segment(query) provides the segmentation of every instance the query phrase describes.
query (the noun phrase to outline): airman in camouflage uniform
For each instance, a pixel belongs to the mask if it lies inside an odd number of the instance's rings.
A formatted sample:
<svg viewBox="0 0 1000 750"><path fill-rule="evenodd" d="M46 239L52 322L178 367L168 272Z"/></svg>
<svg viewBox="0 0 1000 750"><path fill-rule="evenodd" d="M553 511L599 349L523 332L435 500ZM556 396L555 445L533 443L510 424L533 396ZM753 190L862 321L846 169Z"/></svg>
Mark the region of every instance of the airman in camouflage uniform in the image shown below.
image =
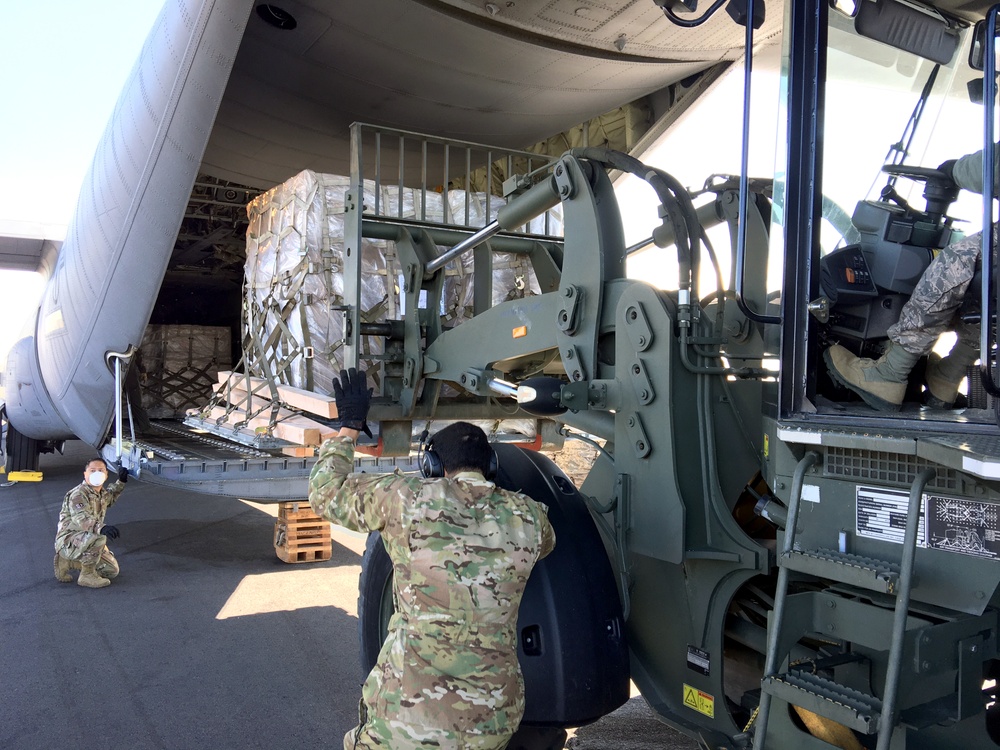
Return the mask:
<svg viewBox="0 0 1000 750"><path fill-rule="evenodd" d="M106 487L107 464L99 458L88 463L84 473L85 480L66 494L60 513L55 542L54 574L58 581L67 582L72 580L70 570L80 569L79 585L91 588L100 588L108 585L119 574L119 565L114 555L107 547L107 537L118 538L118 529L104 524L106 512L117 500L125 486L127 471L121 468L118 480Z"/></svg>
<svg viewBox="0 0 1000 750"><path fill-rule="evenodd" d="M978 343L979 326L964 323L959 315L981 254L981 233L976 233L944 248L933 260L919 280L910 298L903 308L898 322L888 330L891 339L919 356L929 351L943 332L954 331L962 341ZM994 227L994 238L998 239L998 230Z"/></svg>
<svg viewBox="0 0 1000 750"><path fill-rule="evenodd" d="M981 233L976 233L952 244L940 251L925 270L895 324L888 329L889 347L879 360L860 359L838 345L830 348L824 354L834 379L858 393L868 403L879 410L898 410L902 403L910 371L919 359L930 351L942 333L953 330L957 335L957 340L950 353L944 359L935 354L929 356L925 375L929 393L928 404L945 409L953 404L967 367L975 362L979 353L979 327L962 322L961 313L968 289L980 259L982 244ZM983 191L982 171L983 152L979 151L941 165L940 169L949 173L959 187L978 193ZM1000 195L1000 163L995 172L998 183L994 188L994 196ZM1000 238L996 224L993 228L995 244Z"/></svg>
<svg viewBox="0 0 1000 750"><path fill-rule="evenodd" d="M533 564L554 548L555 538L544 506L519 493L502 490L484 477L485 467L449 466L441 448L446 477L429 479L352 473L356 432L365 426L366 399L359 419L347 420L341 390L335 386L343 429L323 445L310 479L310 503L318 514L351 530L379 531L393 565L395 609L379 659L363 686L359 725L345 735L344 750L423 748L501 750L518 727L524 709L523 682L516 652L517 610ZM485 433L468 423L457 423L435 435L435 446L450 439L464 440L475 430L488 451ZM341 374L342 382L366 381L353 370Z"/></svg>

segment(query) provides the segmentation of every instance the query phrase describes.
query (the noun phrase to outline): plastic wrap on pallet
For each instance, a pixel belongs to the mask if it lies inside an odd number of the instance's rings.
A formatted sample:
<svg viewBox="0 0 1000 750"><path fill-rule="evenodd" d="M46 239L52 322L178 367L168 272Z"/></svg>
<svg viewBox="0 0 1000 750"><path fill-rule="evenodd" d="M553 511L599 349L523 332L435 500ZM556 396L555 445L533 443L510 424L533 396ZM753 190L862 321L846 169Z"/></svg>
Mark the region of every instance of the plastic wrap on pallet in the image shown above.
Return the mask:
<svg viewBox="0 0 1000 750"><path fill-rule="evenodd" d="M144 334L136 360L142 391L142 405L150 418L182 418L188 409L201 406L211 398L218 371L232 369L231 332L229 327L188 325L148 325Z"/></svg>
<svg viewBox="0 0 1000 750"><path fill-rule="evenodd" d="M342 358L343 313L330 307L343 303L344 196L350 182L347 178L304 171L255 199L248 207L249 221L245 275L244 342L253 342L254 336L259 337L249 364L252 374L329 395L333 376L340 370ZM367 239L362 242L362 315L378 315L388 297L387 242ZM382 353L382 341L374 339L364 341L368 357ZM373 183L365 185L365 205L374 204Z"/></svg>
<svg viewBox="0 0 1000 750"><path fill-rule="evenodd" d="M343 304L344 197L351 181L346 177L321 174L306 170L254 199L248 206L247 260L245 266L244 342L249 352L248 369L254 375L329 395L332 379L343 366L343 312L330 308ZM383 185L377 195L374 182L365 181L363 203L366 213L378 212L379 216L480 228L495 219L504 199L452 189L445 194ZM363 239L361 251L362 274L361 317L367 322L401 319L403 311L401 268L393 242ZM472 316L474 258L472 252L446 266L442 308L443 324L451 326ZM493 304L541 292L527 256L507 253L493 255ZM362 337L362 366L373 374L372 387L377 389L378 355L383 353L383 341L377 337ZM558 220L539 218L528 228L531 233L561 234ZM498 430L534 434L534 423L526 420L510 420Z"/></svg>
<svg viewBox="0 0 1000 750"><path fill-rule="evenodd" d="M506 202L500 197L450 188L446 196L435 192L423 193L418 189L383 186L384 202L381 206L381 213L395 218L442 223L458 226L480 228L496 220L498 211ZM442 293L443 321L444 325L453 325L472 316L474 292L474 255L470 252L446 266L446 275ZM527 256L508 253L498 253L493 256L493 289L491 303L495 305L506 300L540 293L540 288ZM545 229L544 217L533 220L530 231L541 234ZM390 247L391 267L398 270L399 266L391 243L387 243ZM561 233L561 223L555 222L554 230ZM402 305L402 300L397 298L396 305ZM396 288L401 288L401 277ZM448 249L439 247L440 253ZM426 196L421 204L421 195Z"/></svg>

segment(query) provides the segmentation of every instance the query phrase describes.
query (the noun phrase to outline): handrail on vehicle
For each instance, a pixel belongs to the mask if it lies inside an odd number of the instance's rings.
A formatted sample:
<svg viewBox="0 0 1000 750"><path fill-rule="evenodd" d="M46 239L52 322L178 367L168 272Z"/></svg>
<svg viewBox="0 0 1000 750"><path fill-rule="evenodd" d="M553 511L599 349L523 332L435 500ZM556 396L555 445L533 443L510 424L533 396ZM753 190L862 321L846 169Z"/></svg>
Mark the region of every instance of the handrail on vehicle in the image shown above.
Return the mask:
<svg viewBox="0 0 1000 750"><path fill-rule="evenodd" d="M737 245L735 255L735 300L739 309L749 320L764 324L781 324L781 316L761 314L751 309L746 301L744 294L744 279L746 244L746 224L748 205L748 169L750 101L755 0L747 0L745 11L745 22L744 87L742 133L741 165L739 191L739 208L737 234ZM684 28L693 28L699 26L710 18L725 4L725 0L717 0L702 16L695 18L684 18L676 15L673 10L664 3L656 2L663 7L664 14L671 22ZM629 248L626 254L630 254L634 248Z"/></svg>
<svg viewBox="0 0 1000 750"><path fill-rule="evenodd" d="M992 347L991 321L1000 301L990 295L994 272L994 251L993 212L995 165L995 145L994 132L997 89L996 78L996 25L1000 9L1000 4L991 7L987 15L983 42L984 63L983 67L984 79L983 104L984 112L983 177L983 223L981 241L982 280L980 292L984 307L980 332L980 378L985 391L995 397L1000 396L1000 390L993 377L990 366Z"/></svg>
<svg viewBox="0 0 1000 750"><path fill-rule="evenodd" d="M744 296L744 278L746 249L747 217L749 194L748 163L750 119L750 101L752 66L754 0L747 0L746 17L742 138L737 236L737 244L735 256L735 299L738 307L747 318L755 322L765 324L781 324L781 317L759 313L750 308Z"/></svg>

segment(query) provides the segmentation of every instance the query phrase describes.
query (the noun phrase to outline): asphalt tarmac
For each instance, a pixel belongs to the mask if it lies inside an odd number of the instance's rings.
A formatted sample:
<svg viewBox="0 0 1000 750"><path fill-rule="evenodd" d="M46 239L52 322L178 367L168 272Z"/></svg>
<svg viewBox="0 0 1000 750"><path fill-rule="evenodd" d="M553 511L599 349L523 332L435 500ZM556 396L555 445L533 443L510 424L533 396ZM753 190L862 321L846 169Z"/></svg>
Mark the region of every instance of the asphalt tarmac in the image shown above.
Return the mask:
<svg viewBox="0 0 1000 750"><path fill-rule="evenodd" d="M363 536L334 527L333 558L321 563L288 564L276 559L272 544L276 507L161 488L132 480L106 520L120 529L121 537L110 545L121 565L121 574L109 587L95 591L53 579L53 539L62 498L82 477L83 466L96 452L76 441L68 443L65 455L42 456L43 482L0 487L0 748L7 750L82 747L93 749L303 748L340 747L342 735L355 724L362 677L358 663L356 604ZM567 747L580 750L670 748L685 750L699 745L657 722L640 697L595 724L576 730Z"/></svg>

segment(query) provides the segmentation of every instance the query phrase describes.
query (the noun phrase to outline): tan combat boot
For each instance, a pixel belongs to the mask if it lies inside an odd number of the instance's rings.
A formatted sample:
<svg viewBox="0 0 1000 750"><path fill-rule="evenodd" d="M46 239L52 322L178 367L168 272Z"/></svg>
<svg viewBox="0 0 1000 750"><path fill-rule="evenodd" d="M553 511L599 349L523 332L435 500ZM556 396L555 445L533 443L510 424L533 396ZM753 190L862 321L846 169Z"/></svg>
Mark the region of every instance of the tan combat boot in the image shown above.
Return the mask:
<svg viewBox="0 0 1000 750"><path fill-rule="evenodd" d="M834 345L823 353L833 379L861 396L863 400L875 409L881 411L898 411L904 399L908 376L920 355L910 353L890 340L887 350L878 360L858 357L842 346Z"/></svg>
<svg viewBox="0 0 1000 750"><path fill-rule="evenodd" d="M959 338L947 356L941 357L934 352L929 355L925 372L925 380L929 393L926 403L933 408L948 409L954 406L960 384L967 374L967 369L979 358L979 349L970 342L964 342Z"/></svg>
<svg viewBox="0 0 1000 750"><path fill-rule="evenodd" d="M92 588L101 588L110 585L111 581L97 574L95 567L95 563L81 564L81 572L77 582L81 586Z"/></svg>
<svg viewBox="0 0 1000 750"><path fill-rule="evenodd" d="M70 571L74 569L79 569L79 563L74 564L74 562L67 559L57 552L54 558L54 574L56 579L61 582L71 582L72 578Z"/></svg>

